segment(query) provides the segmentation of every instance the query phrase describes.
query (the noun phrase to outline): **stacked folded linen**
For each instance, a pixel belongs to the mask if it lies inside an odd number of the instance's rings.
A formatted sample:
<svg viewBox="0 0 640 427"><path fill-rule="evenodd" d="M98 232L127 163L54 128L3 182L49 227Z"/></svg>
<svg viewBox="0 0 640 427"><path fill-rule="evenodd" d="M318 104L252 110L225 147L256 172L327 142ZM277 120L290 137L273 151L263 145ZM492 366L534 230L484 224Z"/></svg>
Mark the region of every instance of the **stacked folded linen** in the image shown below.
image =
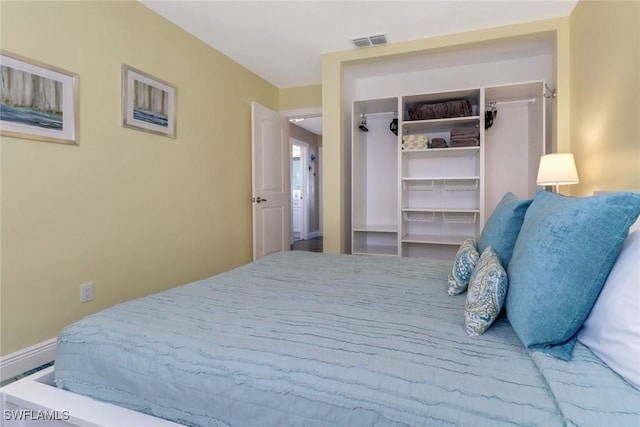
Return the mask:
<svg viewBox="0 0 640 427"><path fill-rule="evenodd" d="M479 129L475 128L459 128L455 129L452 129L451 132L450 147L462 147L477 146L481 143L479 141L480 133Z"/></svg>
<svg viewBox="0 0 640 427"><path fill-rule="evenodd" d="M445 139L443 138L434 138L430 140L428 144L429 148L446 148L448 147Z"/></svg>
<svg viewBox="0 0 640 427"><path fill-rule="evenodd" d="M409 120L424 120L450 118L461 117L467 117L472 115L472 105L470 101L466 100L454 100L438 103L414 105L408 109Z"/></svg>
<svg viewBox="0 0 640 427"><path fill-rule="evenodd" d="M403 149L409 150L414 149L424 149L428 148L428 139L427 135L415 134L417 135L407 135L403 136L402 150Z"/></svg>

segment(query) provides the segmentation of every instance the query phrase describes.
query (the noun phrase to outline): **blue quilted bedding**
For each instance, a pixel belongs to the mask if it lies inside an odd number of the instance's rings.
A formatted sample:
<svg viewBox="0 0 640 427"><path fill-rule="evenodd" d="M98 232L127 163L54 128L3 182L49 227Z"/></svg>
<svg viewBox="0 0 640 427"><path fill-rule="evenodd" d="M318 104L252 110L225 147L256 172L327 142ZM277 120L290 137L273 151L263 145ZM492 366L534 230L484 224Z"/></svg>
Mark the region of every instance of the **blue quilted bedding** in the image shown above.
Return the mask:
<svg viewBox="0 0 640 427"><path fill-rule="evenodd" d="M278 254L213 277L109 308L65 328L59 337L55 373L58 387L187 425L210 426L232 425L237 426L397 426L448 425L471 426L525 425L640 425L640 393L607 368L585 347L578 344L574 360L566 363L538 353L526 352L505 318L500 318L483 337L466 337L463 326L464 294L453 297L446 294L446 277L452 263L432 260L291 252Z"/></svg>

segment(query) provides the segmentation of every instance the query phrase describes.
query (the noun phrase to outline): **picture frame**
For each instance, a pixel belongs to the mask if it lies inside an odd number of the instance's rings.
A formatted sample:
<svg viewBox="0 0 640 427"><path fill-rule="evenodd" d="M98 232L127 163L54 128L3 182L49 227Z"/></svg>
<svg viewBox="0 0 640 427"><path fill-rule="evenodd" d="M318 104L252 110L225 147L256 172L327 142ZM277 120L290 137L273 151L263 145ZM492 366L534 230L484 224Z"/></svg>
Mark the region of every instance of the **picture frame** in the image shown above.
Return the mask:
<svg viewBox="0 0 640 427"><path fill-rule="evenodd" d="M176 87L169 83L123 63L122 70L122 127L132 128L176 139Z"/></svg>
<svg viewBox="0 0 640 427"><path fill-rule="evenodd" d="M74 145L78 145L78 98L78 75L69 71L0 49L0 134L4 136Z"/></svg>

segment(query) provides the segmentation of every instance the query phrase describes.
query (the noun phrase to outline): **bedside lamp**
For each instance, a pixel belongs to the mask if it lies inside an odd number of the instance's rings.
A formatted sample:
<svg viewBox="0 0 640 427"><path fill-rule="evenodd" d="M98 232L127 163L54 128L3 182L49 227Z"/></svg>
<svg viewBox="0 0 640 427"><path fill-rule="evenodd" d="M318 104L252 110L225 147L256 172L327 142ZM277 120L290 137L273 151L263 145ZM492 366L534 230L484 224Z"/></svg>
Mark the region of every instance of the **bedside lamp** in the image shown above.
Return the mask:
<svg viewBox="0 0 640 427"><path fill-rule="evenodd" d="M574 160L573 154L569 153L556 153L541 156L537 179L537 184L542 186L553 185L556 193L559 185L570 185L579 183L579 180Z"/></svg>

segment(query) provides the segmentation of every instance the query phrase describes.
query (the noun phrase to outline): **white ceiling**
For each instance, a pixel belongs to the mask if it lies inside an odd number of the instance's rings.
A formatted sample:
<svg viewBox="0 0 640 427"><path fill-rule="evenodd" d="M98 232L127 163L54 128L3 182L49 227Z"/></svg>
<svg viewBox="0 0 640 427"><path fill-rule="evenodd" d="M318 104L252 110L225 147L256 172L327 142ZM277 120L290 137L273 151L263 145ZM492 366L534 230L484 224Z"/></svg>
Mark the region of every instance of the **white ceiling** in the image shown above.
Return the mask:
<svg viewBox="0 0 640 427"><path fill-rule="evenodd" d="M351 39L385 33L390 43L569 15L579 0L473 0L363 1L353 0L333 1L329 0L313 1L302 0L270 1L168 0L138 0L143 4L277 87L284 88L309 85L321 83L321 57L323 53L355 49Z"/></svg>
<svg viewBox="0 0 640 427"><path fill-rule="evenodd" d="M317 135L322 135L322 116L316 117L307 117L302 121L294 124L305 129Z"/></svg>

